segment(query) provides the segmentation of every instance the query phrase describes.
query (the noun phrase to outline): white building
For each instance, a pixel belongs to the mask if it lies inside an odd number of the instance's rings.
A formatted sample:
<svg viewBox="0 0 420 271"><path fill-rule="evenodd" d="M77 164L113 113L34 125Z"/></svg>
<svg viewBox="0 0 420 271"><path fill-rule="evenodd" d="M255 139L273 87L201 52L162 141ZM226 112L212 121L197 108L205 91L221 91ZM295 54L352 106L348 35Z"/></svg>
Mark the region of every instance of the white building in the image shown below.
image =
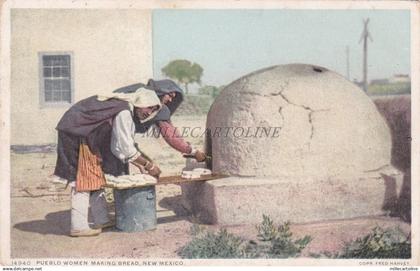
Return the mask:
<svg viewBox="0 0 420 271"><path fill-rule="evenodd" d="M107 9L78 10L62 9L11 9L11 145L38 145L56 143L56 133L55 126L65 111L74 103L91 95L107 93L119 87L138 82L143 82L152 77L152 10L129 10Z"/></svg>

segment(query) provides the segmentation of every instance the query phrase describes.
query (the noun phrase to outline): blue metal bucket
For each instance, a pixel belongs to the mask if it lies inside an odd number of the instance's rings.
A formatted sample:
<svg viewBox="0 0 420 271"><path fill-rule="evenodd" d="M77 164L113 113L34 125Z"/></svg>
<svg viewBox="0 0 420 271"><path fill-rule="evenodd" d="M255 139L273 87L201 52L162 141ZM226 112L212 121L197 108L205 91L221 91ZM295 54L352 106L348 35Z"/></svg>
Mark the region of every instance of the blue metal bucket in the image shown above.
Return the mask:
<svg viewBox="0 0 420 271"><path fill-rule="evenodd" d="M116 218L116 228L125 232L139 232L154 229L156 228L157 221L156 212L156 199L155 186L149 186L126 189L114 189L115 212Z"/></svg>

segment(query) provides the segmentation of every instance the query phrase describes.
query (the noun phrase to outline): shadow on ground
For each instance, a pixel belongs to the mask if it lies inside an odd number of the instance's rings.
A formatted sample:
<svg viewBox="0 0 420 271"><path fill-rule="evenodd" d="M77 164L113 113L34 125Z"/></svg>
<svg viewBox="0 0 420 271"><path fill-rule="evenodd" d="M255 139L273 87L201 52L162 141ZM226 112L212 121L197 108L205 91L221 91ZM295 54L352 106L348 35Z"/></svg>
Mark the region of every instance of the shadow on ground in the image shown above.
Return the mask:
<svg viewBox="0 0 420 271"><path fill-rule="evenodd" d="M53 212L46 215L44 220L37 220L18 223L14 225L14 229L15 228L22 231L31 232L42 234L47 235L45 234L60 235L68 235L70 228L70 210L63 211Z"/></svg>
<svg viewBox="0 0 420 271"><path fill-rule="evenodd" d="M31 232L36 233L47 235L47 234L58 235L68 235L70 228L70 210L65 210L63 211L53 212L46 215L44 220L37 220L29 221L18 223L13 226L15 229L27 232ZM173 211L176 214L171 216L160 217L156 220L158 224L162 224L174 222L178 221L183 220L189 221L189 212L182 206L181 202L182 196L175 196L173 197L166 197L159 201L159 205L163 208ZM115 229L107 229L104 231L118 231Z"/></svg>
<svg viewBox="0 0 420 271"><path fill-rule="evenodd" d="M159 201L158 205L163 208L167 209L175 213L175 215L166 217L160 217L157 219L157 223L160 224L168 223L176 221L183 220L190 221L190 211L189 213L182 205L182 198L181 194L176 196L163 198L163 199Z"/></svg>

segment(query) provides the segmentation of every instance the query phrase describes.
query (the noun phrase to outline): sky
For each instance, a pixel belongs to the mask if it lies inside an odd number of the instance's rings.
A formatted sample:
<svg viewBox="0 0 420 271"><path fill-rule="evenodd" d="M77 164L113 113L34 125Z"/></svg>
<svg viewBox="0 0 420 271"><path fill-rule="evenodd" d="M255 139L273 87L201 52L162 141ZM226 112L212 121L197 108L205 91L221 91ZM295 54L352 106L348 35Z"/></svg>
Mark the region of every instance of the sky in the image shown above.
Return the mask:
<svg viewBox="0 0 420 271"><path fill-rule="evenodd" d="M161 72L162 68L173 59L186 59L201 65L204 70L201 84L219 86L228 84L241 76L262 68L280 64L303 63L319 65L346 76L346 46L349 46L350 80L362 80L363 42L359 43L363 28L363 18L370 18L369 29L373 41L368 43L368 79L388 78L395 74L410 74L410 13L406 10L287 10L154 10L153 15L153 61L154 77L158 79L164 78Z"/></svg>

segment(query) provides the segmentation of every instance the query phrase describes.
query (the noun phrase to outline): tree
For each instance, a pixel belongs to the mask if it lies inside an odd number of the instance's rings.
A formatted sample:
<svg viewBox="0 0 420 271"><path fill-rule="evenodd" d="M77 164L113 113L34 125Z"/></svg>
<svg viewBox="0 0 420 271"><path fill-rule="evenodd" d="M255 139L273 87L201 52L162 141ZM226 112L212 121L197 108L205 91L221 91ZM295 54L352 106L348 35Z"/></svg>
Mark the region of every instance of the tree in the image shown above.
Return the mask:
<svg viewBox="0 0 420 271"><path fill-rule="evenodd" d="M178 59L179 60L174 60L170 62L161 70L164 75L172 79L176 80L179 84L184 84L185 88L186 94L188 94L188 84L195 83L201 84L201 78L203 73L203 69L200 65L196 63L192 63L188 60Z"/></svg>

